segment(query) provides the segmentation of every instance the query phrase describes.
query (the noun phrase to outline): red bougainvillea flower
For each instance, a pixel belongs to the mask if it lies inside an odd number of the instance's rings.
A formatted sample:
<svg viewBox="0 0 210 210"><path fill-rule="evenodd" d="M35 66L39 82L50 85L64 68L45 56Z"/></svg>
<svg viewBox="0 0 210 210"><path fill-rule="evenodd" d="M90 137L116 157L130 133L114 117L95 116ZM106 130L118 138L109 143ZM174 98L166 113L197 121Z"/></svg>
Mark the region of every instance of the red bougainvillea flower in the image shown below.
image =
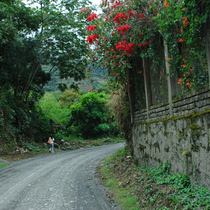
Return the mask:
<svg viewBox="0 0 210 210"><path fill-rule="evenodd" d="M132 43L128 44L126 47L126 51L130 53L134 52L133 51L133 47L134 47L136 46Z"/></svg>
<svg viewBox="0 0 210 210"><path fill-rule="evenodd" d="M145 47L146 51L148 47L150 42L145 42L144 43L140 43L139 42L138 47L144 46L142 47Z"/></svg>
<svg viewBox="0 0 210 210"><path fill-rule="evenodd" d="M95 13L91 13L87 18L87 21L91 21L95 19L95 18L99 18L98 17Z"/></svg>
<svg viewBox="0 0 210 210"><path fill-rule="evenodd" d="M125 41L120 41L120 42L116 44L116 48L118 51L123 50L127 49L126 48L127 42Z"/></svg>
<svg viewBox="0 0 210 210"><path fill-rule="evenodd" d="M111 49L112 54L113 53L116 53L114 49Z"/></svg>
<svg viewBox="0 0 210 210"><path fill-rule="evenodd" d="M123 25L125 26L117 27L116 26L117 32L118 33L120 34L121 31L122 35L124 35L124 31L128 32L128 29L131 27L128 25Z"/></svg>
<svg viewBox="0 0 210 210"><path fill-rule="evenodd" d="M83 12L87 9L85 8L83 8L79 11L82 12Z"/></svg>
<svg viewBox="0 0 210 210"><path fill-rule="evenodd" d="M144 15L141 13L139 14L137 14L136 17L142 19L144 19Z"/></svg>
<svg viewBox="0 0 210 210"><path fill-rule="evenodd" d="M118 73L115 72L111 75L114 76L118 76Z"/></svg>
<svg viewBox="0 0 210 210"><path fill-rule="evenodd" d="M98 37L98 35L93 34L89 36L88 35L86 42L89 42L89 44L92 44L94 39L95 41Z"/></svg>
<svg viewBox="0 0 210 210"><path fill-rule="evenodd" d="M123 19L127 20L127 15L126 17L125 12L120 12L122 13L118 13L114 18L114 21L118 22L119 25L120 23L120 19L121 17L123 21Z"/></svg>
<svg viewBox="0 0 210 210"><path fill-rule="evenodd" d="M105 20L106 23L110 18L108 17L111 15L108 15Z"/></svg>
<svg viewBox="0 0 210 210"><path fill-rule="evenodd" d="M120 4L121 6L120 0L116 1L114 5L113 4L112 9L114 8L115 10Z"/></svg>
<svg viewBox="0 0 210 210"><path fill-rule="evenodd" d="M116 48L118 51L123 50L124 50L125 54L127 52L132 53L133 51L133 47L134 47L136 46L132 43L128 44L126 41L123 41L119 42L117 45L116 43Z"/></svg>
<svg viewBox="0 0 210 210"><path fill-rule="evenodd" d="M85 7L81 9L80 12L86 12L87 14L90 13L90 9Z"/></svg>
<svg viewBox="0 0 210 210"><path fill-rule="evenodd" d="M96 25L92 25L87 27L87 32L90 31L94 31L94 29L98 30L97 29Z"/></svg>
<svg viewBox="0 0 210 210"><path fill-rule="evenodd" d="M130 17L132 16L133 17L134 16L133 11L128 11L127 15Z"/></svg>

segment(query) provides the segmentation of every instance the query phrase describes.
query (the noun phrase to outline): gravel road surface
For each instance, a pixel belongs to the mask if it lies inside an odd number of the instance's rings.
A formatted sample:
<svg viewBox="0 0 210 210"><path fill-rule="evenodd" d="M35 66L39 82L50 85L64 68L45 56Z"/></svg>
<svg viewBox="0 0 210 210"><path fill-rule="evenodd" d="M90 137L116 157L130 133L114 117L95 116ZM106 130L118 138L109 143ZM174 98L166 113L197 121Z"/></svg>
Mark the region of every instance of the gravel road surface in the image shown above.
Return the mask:
<svg viewBox="0 0 210 210"><path fill-rule="evenodd" d="M95 173L97 164L105 157L124 147L123 143L109 145L75 150L44 155L14 163L4 168L0 169L0 210L79 210L104 210L121 209L114 204L110 204L107 197L105 188L99 184L99 179Z"/></svg>

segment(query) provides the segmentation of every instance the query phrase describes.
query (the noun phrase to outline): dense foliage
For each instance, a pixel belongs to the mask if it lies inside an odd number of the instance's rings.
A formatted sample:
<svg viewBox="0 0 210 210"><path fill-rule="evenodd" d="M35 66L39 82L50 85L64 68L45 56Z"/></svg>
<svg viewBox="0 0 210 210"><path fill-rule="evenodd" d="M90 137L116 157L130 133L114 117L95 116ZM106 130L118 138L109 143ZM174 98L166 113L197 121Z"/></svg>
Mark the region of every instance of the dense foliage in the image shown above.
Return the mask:
<svg viewBox="0 0 210 210"><path fill-rule="evenodd" d="M114 96L116 95L110 95L111 91L109 85L104 85L104 86L95 90L90 91L72 90L66 90L65 92L51 93L46 93L39 102L39 104L44 113L47 118L56 123L56 127L61 129L55 134L58 139L65 138L71 136L85 138L85 139L90 138L96 139L96 138L108 136L115 136L119 135L122 129L117 126L116 121L118 121L118 125L121 125L120 121L122 117L117 108L119 105L119 99Z"/></svg>
<svg viewBox="0 0 210 210"><path fill-rule="evenodd" d="M85 6L89 2L85 0L79 1L48 1L42 0L32 1L26 4L19 0L10 1L4 0L0 2L0 69L1 73L0 78L1 83L0 88L0 101L1 123L0 135L1 135L0 145L14 144L24 141L45 141L46 139L53 130L53 121L48 119L37 104L38 100L43 96L43 88L50 79L52 71L56 70L60 78L74 78L74 81L79 81L85 77L85 73L84 63L85 65L84 55L87 51L87 47L83 44L84 36L83 32L86 22L79 16L79 9ZM44 65L48 65L53 68L47 72L40 68ZM64 84L60 86L63 90L67 87Z"/></svg>
<svg viewBox="0 0 210 210"><path fill-rule="evenodd" d="M188 177L187 174L175 174L171 173L169 163L165 162L164 164L158 164L157 169L151 168L144 166L136 166L134 159L127 155L125 149L124 149L106 158L100 170L101 174L104 178L103 180L112 192L116 202L125 210L133 210L146 209L165 210L206 209L206 210L210 208L210 194L209 190L201 186L192 186Z"/></svg>
<svg viewBox="0 0 210 210"><path fill-rule="evenodd" d="M176 94L204 85L208 82L208 77L206 53L209 49L209 12L210 8L209 1L186 0L182 1L172 0L161 1L135 0L105 0L101 2L102 13L98 15L88 4L88 0L65 0L59 1L33 0L26 4L18 0L9 1L5 0L0 2L0 67L1 73L0 78L1 84L0 89L1 135L4 143L12 139L18 142L24 139L31 139L38 141L47 137L48 133L53 131L53 122L66 125L70 116L73 120L69 123L74 126L74 130L84 137L94 136L100 133L108 134L113 126L109 123L118 115L118 123L127 136L128 144L132 142L130 133L131 129L133 112L137 109L145 108L145 81L147 80L152 93L152 103L158 103L167 98L166 65L170 67L170 77L174 76ZM111 100L115 107L113 111L108 113L104 107L106 97L101 98L96 93L94 97L90 94L81 97L81 93L76 92L66 93L58 99L59 103L51 98L43 107L44 113L37 103L43 95L43 87L50 81L52 73L64 80L71 78L74 82L69 87L76 87L81 79L90 79L90 84L93 88L90 92L99 87L90 77L91 69L97 72L99 68L105 70L109 86L112 90L112 97L117 99L116 104ZM94 129L90 135L87 120L93 122ZM169 58L165 60L164 42L168 47ZM59 85L60 90L65 90L68 86L64 83ZM98 113L89 119L90 114ZM93 106L91 111L89 107L89 103ZM81 118L76 119L77 113ZM87 102L91 100L98 103ZM84 118L84 113L89 114ZM87 132L80 131L84 128ZM48 69L42 69L43 65ZM92 121L98 121L97 125ZM73 104L74 110L70 108ZM99 103L99 107L94 106Z"/></svg>
<svg viewBox="0 0 210 210"><path fill-rule="evenodd" d="M105 105L107 97L106 95L102 93L98 94L93 93L89 93L81 97L80 102L70 107L71 113L70 123L68 123L72 126L73 124L73 129L75 129L76 135L80 135L84 138L93 138L107 134L111 131L111 127L108 123L108 118L107 114L105 110Z"/></svg>
<svg viewBox="0 0 210 210"><path fill-rule="evenodd" d="M47 118L52 120L57 123L64 125L66 125L69 120L70 112L70 110L66 107L62 107L62 104L57 101L53 94L48 93L47 92L39 102L41 108L45 114Z"/></svg>
<svg viewBox="0 0 210 210"><path fill-rule="evenodd" d="M87 22L89 22L89 26L87 26L87 37L86 41L90 47L88 58L90 66L99 65L103 65L108 71L107 77L109 81L110 86L123 88L125 92L125 102L129 102L129 108L131 117L126 119L124 127L131 131L131 125L133 122L133 114L135 110L146 108L146 98L149 106L168 100L168 86L167 82L169 75L172 86L172 97L207 84L209 80L208 78L207 59L206 50L210 52L208 43L209 37L208 33L209 27L209 17L210 6L208 1L184 0L185 1L169 0L162 1L134 0L101 0L102 14L95 14L90 8L82 8L81 15L87 16ZM131 134L127 134L127 144L132 144Z"/></svg>
<svg viewBox="0 0 210 210"><path fill-rule="evenodd" d="M210 6L208 1L202 1L190 0L182 1L170 0L162 2L158 1L150 1L146 0L138 1L117 0L113 1L103 0L101 6L103 10L102 14L97 15L86 8L81 11L83 13L88 13L87 21L90 23L87 29L88 36L86 42L90 45L95 45L90 49L89 62L95 64L99 63L107 67L109 75L112 77L111 83L116 83L134 85L139 90L138 84L145 85L139 74L143 74L144 62L148 65L147 71L149 71L154 83L158 85L152 89L157 89L157 86L162 84L161 79L166 78L165 63L170 66L170 74L176 76L176 83L180 84L183 90L187 91L191 88L208 83L208 77L206 53L206 49L208 46L205 41L209 39L208 33L209 27L209 17ZM169 58L165 61L163 41L167 43L169 50ZM134 74L137 81L132 83L129 79ZM160 97L160 91L164 91L164 87L160 90L155 90L155 94Z"/></svg>

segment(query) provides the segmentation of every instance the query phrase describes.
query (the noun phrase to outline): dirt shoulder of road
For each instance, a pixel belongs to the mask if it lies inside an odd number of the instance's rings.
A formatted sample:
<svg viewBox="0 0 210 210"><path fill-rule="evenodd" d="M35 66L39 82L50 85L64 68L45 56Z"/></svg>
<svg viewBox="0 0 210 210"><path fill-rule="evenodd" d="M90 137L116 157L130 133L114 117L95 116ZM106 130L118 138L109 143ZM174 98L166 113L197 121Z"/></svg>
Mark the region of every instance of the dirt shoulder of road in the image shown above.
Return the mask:
<svg viewBox="0 0 210 210"><path fill-rule="evenodd" d="M55 152L58 152L68 150L73 150L83 148L99 146L116 143L123 142L125 141L123 139L109 138L105 138L107 139L91 140L77 141L69 142L65 142L59 145L60 146L56 148L56 145L55 148ZM36 145L33 149L33 151L28 151L23 153L19 152L15 152L15 151L11 154L0 155L0 164L5 163L10 163L22 160L29 158L35 157L41 155L47 154L49 153L48 148L49 147L46 143L44 146L42 142L42 144L33 143L33 142L30 144L34 145L32 144Z"/></svg>
<svg viewBox="0 0 210 210"><path fill-rule="evenodd" d="M5 163L10 163L22 160L33 157L44 154L47 154L47 152L41 152L37 154L33 153L16 154L8 155L1 155L0 158L0 164Z"/></svg>

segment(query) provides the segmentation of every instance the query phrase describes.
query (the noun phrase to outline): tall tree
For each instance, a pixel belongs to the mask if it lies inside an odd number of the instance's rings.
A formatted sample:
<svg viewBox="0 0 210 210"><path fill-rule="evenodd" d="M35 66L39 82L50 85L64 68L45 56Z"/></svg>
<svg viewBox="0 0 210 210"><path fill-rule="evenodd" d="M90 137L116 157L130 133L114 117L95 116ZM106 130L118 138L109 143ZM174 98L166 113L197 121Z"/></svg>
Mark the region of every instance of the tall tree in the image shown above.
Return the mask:
<svg viewBox="0 0 210 210"><path fill-rule="evenodd" d="M87 1L86 0L80 1L70 0L72 1L51 1L43 0L31 2L31 5L27 5L19 0L10 1L4 0L0 2L0 73L0 96L1 94L0 106L1 114L3 121L7 120L14 128L17 139L21 139L23 135L32 136L38 136L33 132L43 132L35 126L44 120L40 118L37 115L41 113L34 103L41 97L43 93L42 89L46 82L50 80L50 73L55 69L58 71L61 78L65 78L72 77L77 81L84 78L84 68L83 56L86 51L86 45L83 44L84 35L83 30L86 21L81 19L79 13L79 9L83 7ZM44 72L41 68L43 64L52 66L51 72ZM10 117L6 117L6 113L10 113ZM36 2L37 7L32 6ZM61 84L61 88L65 88L65 86Z"/></svg>
<svg viewBox="0 0 210 210"><path fill-rule="evenodd" d="M79 12L81 8L85 6L89 1L85 0L79 0L81 1L73 0L52 1L44 0L33 1L39 4L39 7L35 9L40 19L40 29L35 35L35 37L38 42L40 48L41 62L43 64L50 65L51 67L50 73L54 71L59 71L60 79L74 78L75 82L84 79L85 75L84 70L85 70L86 60L84 56L88 52L87 45L84 45L86 20ZM65 89L66 87L63 83L60 86L61 89ZM72 84L71 87L75 87L75 84Z"/></svg>

